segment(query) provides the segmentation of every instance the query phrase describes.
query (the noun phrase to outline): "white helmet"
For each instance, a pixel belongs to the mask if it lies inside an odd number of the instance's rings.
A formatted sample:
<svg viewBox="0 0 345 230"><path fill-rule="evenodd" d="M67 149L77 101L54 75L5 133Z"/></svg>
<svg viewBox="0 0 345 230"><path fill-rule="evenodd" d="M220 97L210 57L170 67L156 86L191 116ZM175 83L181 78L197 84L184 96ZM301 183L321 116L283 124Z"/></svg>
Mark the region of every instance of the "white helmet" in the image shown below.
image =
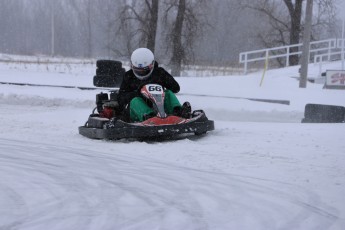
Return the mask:
<svg viewBox="0 0 345 230"><path fill-rule="evenodd" d="M154 62L155 62L153 53L148 49L146 48L139 48L134 51L133 52L131 56L131 66L134 74L138 79L142 80L150 76L154 68Z"/></svg>

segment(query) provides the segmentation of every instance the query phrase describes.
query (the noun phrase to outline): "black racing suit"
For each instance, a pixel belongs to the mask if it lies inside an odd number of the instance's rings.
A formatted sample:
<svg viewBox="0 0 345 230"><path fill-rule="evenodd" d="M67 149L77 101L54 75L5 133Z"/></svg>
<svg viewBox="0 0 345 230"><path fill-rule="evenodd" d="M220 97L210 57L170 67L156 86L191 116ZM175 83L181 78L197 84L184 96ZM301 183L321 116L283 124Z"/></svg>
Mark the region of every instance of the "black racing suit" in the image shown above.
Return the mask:
<svg viewBox="0 0 345 230"><path fill-rule="evenodd" d="M120 108L120 111L124 111L125 114L126 107L128 110L128 105L133 98L136 97L141 96L140 89L143 86L149 84L158 84L162 86L166 89L170 90L174 93L180 92L180 87L178 83L164 68L160 67L155 63L154 69L150 76L143 80L138 79L133 73L132 69L126 72L119 90L118 99L119 104Z"/></svg>

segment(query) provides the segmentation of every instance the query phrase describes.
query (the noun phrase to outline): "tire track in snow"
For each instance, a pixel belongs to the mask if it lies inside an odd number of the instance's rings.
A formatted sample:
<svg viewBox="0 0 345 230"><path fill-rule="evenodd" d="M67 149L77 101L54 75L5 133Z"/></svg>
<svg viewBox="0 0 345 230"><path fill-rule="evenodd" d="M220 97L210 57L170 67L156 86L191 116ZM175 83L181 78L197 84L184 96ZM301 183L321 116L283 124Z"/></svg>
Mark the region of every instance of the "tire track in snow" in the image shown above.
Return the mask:
<svg viewBox="0 0 345 230"><path fill-rule="evenodd" d="M95 107L95 101L87 100L70 99L58 98L46 98L41 96L29 95L25 95L11 94L5 95L0 93L0 103L2 104L13 105L38 106L53 107L68 106L78 108L90 108L90 112L93 107Z"/></svg>
<svg viewBox="0 0 345 230"><path fill-rule="evenodd" d="M235 175L212 172L182 167L178 165L131 155L125 152L116 154L104 151L91 150L81 147L59 146L40 143L21 142L12 140L0 139L0 171L1 179L0 208L6 204L8 209L0 211L1 216L6 213L6 221L0 221L0 229L143 229L248 229L255 225L257 229L328 229L337 218L335 211L322 204L319 197L308 191L283 183Z"/></svg>

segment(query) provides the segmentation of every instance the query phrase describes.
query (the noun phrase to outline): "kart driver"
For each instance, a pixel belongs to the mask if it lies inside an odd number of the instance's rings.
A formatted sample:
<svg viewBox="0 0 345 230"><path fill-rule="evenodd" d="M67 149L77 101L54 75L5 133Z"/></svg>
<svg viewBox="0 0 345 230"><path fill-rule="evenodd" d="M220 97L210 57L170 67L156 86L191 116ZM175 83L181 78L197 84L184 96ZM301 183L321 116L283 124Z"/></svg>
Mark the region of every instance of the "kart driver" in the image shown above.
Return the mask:
<svg viewBox="0 0 345 230"><path fill-rule="evenodd" d="M148 48L138 48L132 53L130 61L131 63L131 69L125 73L122 83L119 90L118 99L120 110L124 111L125 119L134 122L140 122L156 115L149 101L141 96L140 90L144 85L151 84L158 84L164 87L165 97L164 102L165 112L169 115L173 115L180 116L184 118L191 118L191 107L189 102L185 102L182 106L175 95L180 90L180 86L172 76L162 67L158 67L158 63L155 61L153 53Z"/></svg>

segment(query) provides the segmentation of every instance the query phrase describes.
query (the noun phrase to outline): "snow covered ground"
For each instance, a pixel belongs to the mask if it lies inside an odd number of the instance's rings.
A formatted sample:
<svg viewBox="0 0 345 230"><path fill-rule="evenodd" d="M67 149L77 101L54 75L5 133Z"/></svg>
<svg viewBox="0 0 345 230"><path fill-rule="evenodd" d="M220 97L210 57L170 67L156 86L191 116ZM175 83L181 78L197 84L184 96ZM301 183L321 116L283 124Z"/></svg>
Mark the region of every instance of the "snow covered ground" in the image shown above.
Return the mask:
<svg viewBox="0 0 345 230"><path fill-rule="evenodd" d="M0 84L0 229L50 230L123 229L245 229L325 229L340 230L345 229L345 151L344 124L301 124L305 103L321 103L345 106L345 93L341 90L324 90L320 84L308 84L307 89L298 89L298 67L267 71L262 87L259 87L262 71L244 76L210 77L189 77L177 78L181 86L180 101L190 101L194 109L204 109L210 119L215 120L216 130L204 136L161 142L143 142L131 140L107 141L88 139L78 134L78 126L83 125L94 106L95 94L102 90L86 90L59 88L23 86ZM77 86L92 86L93 66L82 65L64 70L60 68L2 63L0 67L0 81ZM290 100L290 105L259 102L231 97ZM309 65L310 76L317 76L319 66ZM339 69L340 63L330 63L323 68Z"/></svg>

